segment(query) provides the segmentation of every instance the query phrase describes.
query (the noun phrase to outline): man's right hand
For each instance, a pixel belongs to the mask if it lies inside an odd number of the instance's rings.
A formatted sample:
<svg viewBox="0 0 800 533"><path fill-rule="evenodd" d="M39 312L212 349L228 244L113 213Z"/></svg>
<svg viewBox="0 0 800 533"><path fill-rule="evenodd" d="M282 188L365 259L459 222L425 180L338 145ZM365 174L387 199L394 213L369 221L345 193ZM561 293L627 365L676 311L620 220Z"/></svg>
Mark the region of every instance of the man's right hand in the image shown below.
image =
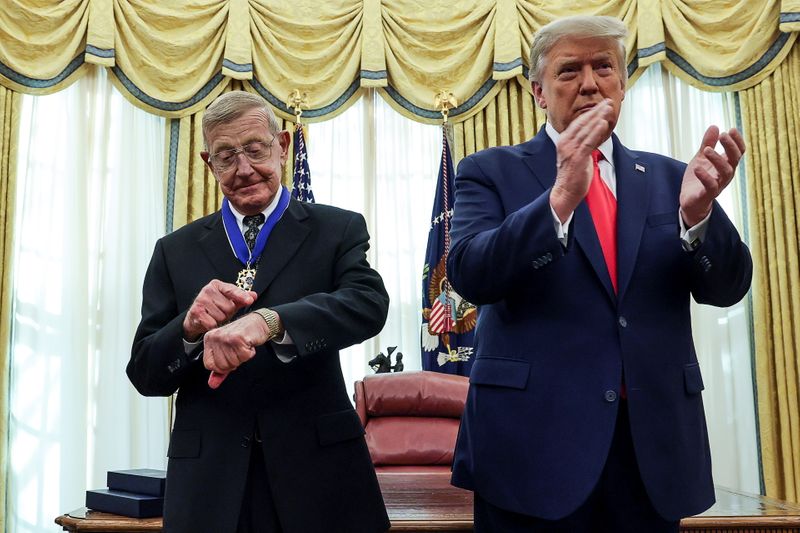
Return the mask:
<svg viewBox="0 0 800 533"><path fill-rule="evenodd" d="M203 288L195 299L185 317L183 324L184 339L190 342L194 342L207 332L228 322L238 310L252 305L258 295L254 291L243 291L235 285L214 279Z"/></svg>
<svg viewBox="0 0 800 533"><path fill-rule="evenodd" d="M611 133L611 124L615 121L614 112L610 100L606 99L574 119L560 135L557 147L557 176L550 195L550 204L562 223L567 220L587 194L593 176L591 154Z"/></svg>

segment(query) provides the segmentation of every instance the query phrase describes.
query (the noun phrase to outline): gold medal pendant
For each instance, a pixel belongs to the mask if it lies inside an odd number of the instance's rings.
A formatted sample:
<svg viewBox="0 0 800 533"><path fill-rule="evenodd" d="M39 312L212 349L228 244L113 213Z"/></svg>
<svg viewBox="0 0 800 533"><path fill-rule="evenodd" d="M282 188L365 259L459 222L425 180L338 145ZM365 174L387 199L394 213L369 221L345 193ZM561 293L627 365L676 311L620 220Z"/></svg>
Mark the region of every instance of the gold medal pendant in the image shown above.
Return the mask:
<svg viewBox="0 0 800 533"><path fill-rule="evenodd" d="M243 290L248 291L252 290L253 285L256 274L256 269L250 268L248 264L248 266L240 271L237 278L236 283L237 287Z"/></svg>

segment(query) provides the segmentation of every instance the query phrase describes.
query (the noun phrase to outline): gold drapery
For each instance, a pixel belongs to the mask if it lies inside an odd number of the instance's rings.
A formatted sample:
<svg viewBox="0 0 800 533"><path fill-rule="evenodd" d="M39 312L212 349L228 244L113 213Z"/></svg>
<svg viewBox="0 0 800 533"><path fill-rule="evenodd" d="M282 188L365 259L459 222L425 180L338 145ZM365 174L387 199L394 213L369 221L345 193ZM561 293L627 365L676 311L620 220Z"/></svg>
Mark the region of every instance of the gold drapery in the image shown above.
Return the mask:
<svg viewBox="0 0 800 533"><path fill-rule="evenodd" d="M8 430L8 395L10 352L10 327L12 319L12 273L13 231L15 196L15 178L17 159L17 139L19 130L20 108L20 95L12 90L0 86L0 264L2 268L0 275L0 507L0 531L5 531L5 522L4 503L6 499L6 477Z"/></svg>
<svg viewBox="0 0 800 533"><path fill-rule="evenodd" d="M56 4L21 0L10 0L13 8L0 11L0 85L28 93L54 92L83 74L87 62L110 67L113 82L133 104L168 118L187 117L206 107L234 78L266 98L285 120L293 117L284 100L294 88L309 93L309 107L303 116L309 122L324 120L343 112L358 96L360 87L380 87L380 94L404 115L415 120L437 123L440 115L433 107L433 97L440 89L451 89L460 105L449 114L453 123L470 118L495 99L501 86L497 82L524 76L532 33L555 18L578 13L611 15L622 19L629 26L628 69L634 79L647 65L661 60L673 73L703 89L736 90L752 87L774 71L790 49L800 28L799 0L766 0L762 2L719 0L711 10L705 3L688 3L683 0L587 0L565 4L537 0L470 0L454 3L449 0L340 0L332 3L313 0L196 0L192 2L142 2L135 0L65 0Z"/></svg>
<svg viewBox="0 0 800 533"><path fill-rule="evenodd" d="M767 495L783 499L800 501L800 355L800 256L798 250L798 230L800 226L800 44L796 44L786 60L768 77L757 86L740 92L742 115L749 144L746 160L752 250L756 267L753 286L754 334L762 464Z"/></svg>
<svg viewBox="0 0 800 533"><path fill-rule="evenodd" d="M528 84L521 85L516 78L503 82L496 95L483 109L469 118L453 125L454 146L453 151L454 164L458 163L462 158L475 152L489 147L518 144L532 138L545 121L545 116L542 110L536 106Z"/></svg>

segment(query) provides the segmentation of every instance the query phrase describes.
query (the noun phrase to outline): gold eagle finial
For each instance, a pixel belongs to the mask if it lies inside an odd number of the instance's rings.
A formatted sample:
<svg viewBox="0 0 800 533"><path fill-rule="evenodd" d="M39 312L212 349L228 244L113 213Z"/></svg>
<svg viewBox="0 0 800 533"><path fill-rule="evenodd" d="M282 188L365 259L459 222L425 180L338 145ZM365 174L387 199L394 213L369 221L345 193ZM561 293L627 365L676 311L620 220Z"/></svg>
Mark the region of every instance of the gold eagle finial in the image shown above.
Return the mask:
<svg viewBox="0 0 800 533"><path fill-rule="evenodd" d="M443 123L447 123L449 111L457 107L457 100L449 89L440 89L436 95L434 101L434 108L442 114L443 119Z"/></svg>
<svg viewBox="0 0 800 533"><path fill-rule="evenodd" d="M308 108L308 95L306 91L302 92L298 89L294 89L289 95L287 103L294 111L297 123L300 124L300 117L302 114L302 108Z"/></svg>

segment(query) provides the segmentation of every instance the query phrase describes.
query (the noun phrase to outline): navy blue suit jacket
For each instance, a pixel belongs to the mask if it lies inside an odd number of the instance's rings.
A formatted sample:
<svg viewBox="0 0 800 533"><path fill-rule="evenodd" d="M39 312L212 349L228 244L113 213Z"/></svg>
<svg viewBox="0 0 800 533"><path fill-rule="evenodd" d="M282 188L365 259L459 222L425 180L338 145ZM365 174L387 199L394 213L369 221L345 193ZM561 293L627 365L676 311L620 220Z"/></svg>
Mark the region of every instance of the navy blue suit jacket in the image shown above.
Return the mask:
<svg viewBox="0 0 800 533"><path fill-rule="evenodd" d="M624 368L633 441L642 478L653 505L664 518L673 520L703 511L714 502L708 439L701 396L703 385L692 338L690 318L690 294L699 302L728 307L741 299L749 288L753 268L749 252L719 204L714 204L703 243L693 253L683 250L679 236L679 193L685 164L660 155L628 150L614 137L614 164L617 182L618 296L614 292L587 205L583 201L574 213L566 248L557 239L548 197L556 175L556 148L543 129L531 140L518 146L493 148L467 157L459 164L447 275L457 292L479 306L471 384L456 448L452 478L455 485L476 491L492 504L508 510L548 519L564 518L585 501L599 479L612 441Z"/></svg>

